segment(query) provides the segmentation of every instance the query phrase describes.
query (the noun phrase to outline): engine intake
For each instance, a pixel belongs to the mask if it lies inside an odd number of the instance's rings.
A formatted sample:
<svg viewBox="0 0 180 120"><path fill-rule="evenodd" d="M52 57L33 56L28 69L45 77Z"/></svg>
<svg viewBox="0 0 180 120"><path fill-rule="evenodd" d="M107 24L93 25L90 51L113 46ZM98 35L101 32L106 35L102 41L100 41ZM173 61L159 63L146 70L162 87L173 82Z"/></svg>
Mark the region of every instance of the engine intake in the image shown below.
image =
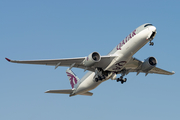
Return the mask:
<svg viewBox="0 0 180 120"><path fill-rule="evenodd" d="M89 67L93 65L101 60L101 57L99 53L98 52L94 52L92 53L87 57L85 59L83 63L86 67Z"/></svg>
<svg viewBox="0 0 180 120"><path fill-rule="evenodd" d="M147 71L146 72L150 70L156 66L157 65L157 61L156 58L152 57L148 57L143 63L141 67L142 72L143 71Z"/></svg>

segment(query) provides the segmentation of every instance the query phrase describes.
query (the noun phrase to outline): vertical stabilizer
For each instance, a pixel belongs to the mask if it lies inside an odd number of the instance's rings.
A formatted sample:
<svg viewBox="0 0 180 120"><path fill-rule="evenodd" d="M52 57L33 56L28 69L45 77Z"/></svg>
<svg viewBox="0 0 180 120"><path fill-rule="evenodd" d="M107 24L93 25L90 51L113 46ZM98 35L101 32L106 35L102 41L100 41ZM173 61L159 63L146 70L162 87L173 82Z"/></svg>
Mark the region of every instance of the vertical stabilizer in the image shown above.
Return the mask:
<svg viewBox="0 0 180 120"><path fill-rule="evenodd" d="M72 88L74 88L74 85L78 83L77 82L80 80L73 72L73 71L68 68L66 71L68 78L70 82Z"/></svg>

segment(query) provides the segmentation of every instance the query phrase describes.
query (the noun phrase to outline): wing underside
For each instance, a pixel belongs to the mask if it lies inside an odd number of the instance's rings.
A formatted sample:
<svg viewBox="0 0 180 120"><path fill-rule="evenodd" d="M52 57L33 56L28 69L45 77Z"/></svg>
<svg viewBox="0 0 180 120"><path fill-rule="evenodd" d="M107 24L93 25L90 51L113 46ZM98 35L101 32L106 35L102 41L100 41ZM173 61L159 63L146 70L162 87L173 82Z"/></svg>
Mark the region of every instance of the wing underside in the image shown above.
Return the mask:
<svg viewBox="0 0 180 120"><path fill-rule="evenodd" d="M35 60L25 60L19 61L15 60L11 60L7 58L5 59L8 61L14 63L30 64L45 65L55 66L56 69L59 66L64 66L69 67L73 65L73 67L79 68L87 70L94 72L96 67L102 68L102 69L107 67L115 57L116 56L102 56L100 62L94 64L93 66L89 67L84 66L83 63L84 59L86 59L86 57L75 58L59 59ZM157 67L152 68L150 71L146 72L142 71L140 67L141 66L143 62L135 58L132 58L127 64L125 67L125 69L129 72L134 72L141 73L139 72L146 73L152 73L159 74L170 75L174 74L174 72L170 72L159 68Z"/></svg>
<svg viewBox="0 0 180 120"><path fill-rule="evenodd" d="M56 69L59 66L64 66L69 67L73 65L73 67L85 69L90 71L94 71L96 67L104 68L110 63L113 58L114 60L114 57L112 56L101 56L101 60L97 63L96 62L93 66L89 67L84 66L83 61L87 58L85 57L74 58L60 59L55 59L39 60L11 60L7 58L5 59L8 61L14 63L29 64L45 65L55 66Z"/></svg>
<svg viewBox="0 0 180 120"><path fill-rule="evenodd" d="M128 71L129 72L135 72L140 73L140 72L148 74L147 73L161 74L166 75L173 75L174 74L173 70L172 72L167 71L157 67L152 68L151 70L147 71L146 72L141 70L140 66L141 66L143 62L135 58L132 58L128 64L127 64L126 68Z"/></svg>

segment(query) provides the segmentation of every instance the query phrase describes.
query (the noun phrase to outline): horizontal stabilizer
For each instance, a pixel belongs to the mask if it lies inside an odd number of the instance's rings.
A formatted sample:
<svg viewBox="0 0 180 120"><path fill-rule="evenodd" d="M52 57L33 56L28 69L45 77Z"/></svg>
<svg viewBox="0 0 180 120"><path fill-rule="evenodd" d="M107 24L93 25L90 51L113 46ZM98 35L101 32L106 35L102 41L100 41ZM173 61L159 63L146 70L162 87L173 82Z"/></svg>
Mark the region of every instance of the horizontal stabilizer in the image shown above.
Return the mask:
<svg viewBox="0 0 180 120"><path fill-rule="evenodd" d="M74 91L71 89L67 89L63 90L49 90L44 93L51 93L64 94L70 94ZM94 94L90 92L85 92L87 93L79 94L80 95L92 96Z"/></svg>
<svg viewBox="0 0 180 120"><path fill-rule="evenodd" d="M49 90L44 93L51 93L64 94L69 94L74 91L71 89L67 89L65 90Z"/></svg>
<svg viewBox="0 0 180 120"><path fill-rule="evenodd" d="M80 95L92 96L94 94L90 92L87 92Z"/></svg>

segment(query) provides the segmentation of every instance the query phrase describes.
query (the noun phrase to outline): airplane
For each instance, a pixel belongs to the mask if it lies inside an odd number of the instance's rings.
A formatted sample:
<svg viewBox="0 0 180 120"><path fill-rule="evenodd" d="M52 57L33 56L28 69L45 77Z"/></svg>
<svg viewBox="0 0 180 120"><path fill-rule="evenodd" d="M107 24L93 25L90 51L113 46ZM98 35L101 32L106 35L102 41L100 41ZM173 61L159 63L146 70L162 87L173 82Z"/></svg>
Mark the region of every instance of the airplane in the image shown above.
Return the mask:
<svg viewBox="0 0 180 120"><path fill-rule="evenodd" d="M137 74L141 73L145 73L146 77L149 73L161 74L166 75L172 75L175 73L174 71L170 72L156 67L157 63L157 61L155 57L149 57L143 61L138 60L138 59L132 56L146 44L149 42L150 47L151 46L155 45L152 41L154 38L157 32L156 31L156 27L149 23L147 23L138 27L125 38L108 54L104 56L102 56L97 52L93 52L86 57L72 58L63 59L31 60L19 61L6 58L4 58L8 61L13 63L32 64L46 65L55 66L55 69L60 66L65 66L69 68L66 71L68 77L71 85L72 89L57 90L49 90L44 93L50 93L69 94L69 96L81 95L92 96L93 94L92 92L88 92L94 89L103 82L109 79L114 80L118 81L116 82L121 82L122 84L127 81L127 79L123 77L131 72L136 72ZM75 75L71 69L74 68L72 67L84 69L84 71L88 70L88 72L80 79ZM118 74L121 74L121 76L117 77Z"/></svg>

